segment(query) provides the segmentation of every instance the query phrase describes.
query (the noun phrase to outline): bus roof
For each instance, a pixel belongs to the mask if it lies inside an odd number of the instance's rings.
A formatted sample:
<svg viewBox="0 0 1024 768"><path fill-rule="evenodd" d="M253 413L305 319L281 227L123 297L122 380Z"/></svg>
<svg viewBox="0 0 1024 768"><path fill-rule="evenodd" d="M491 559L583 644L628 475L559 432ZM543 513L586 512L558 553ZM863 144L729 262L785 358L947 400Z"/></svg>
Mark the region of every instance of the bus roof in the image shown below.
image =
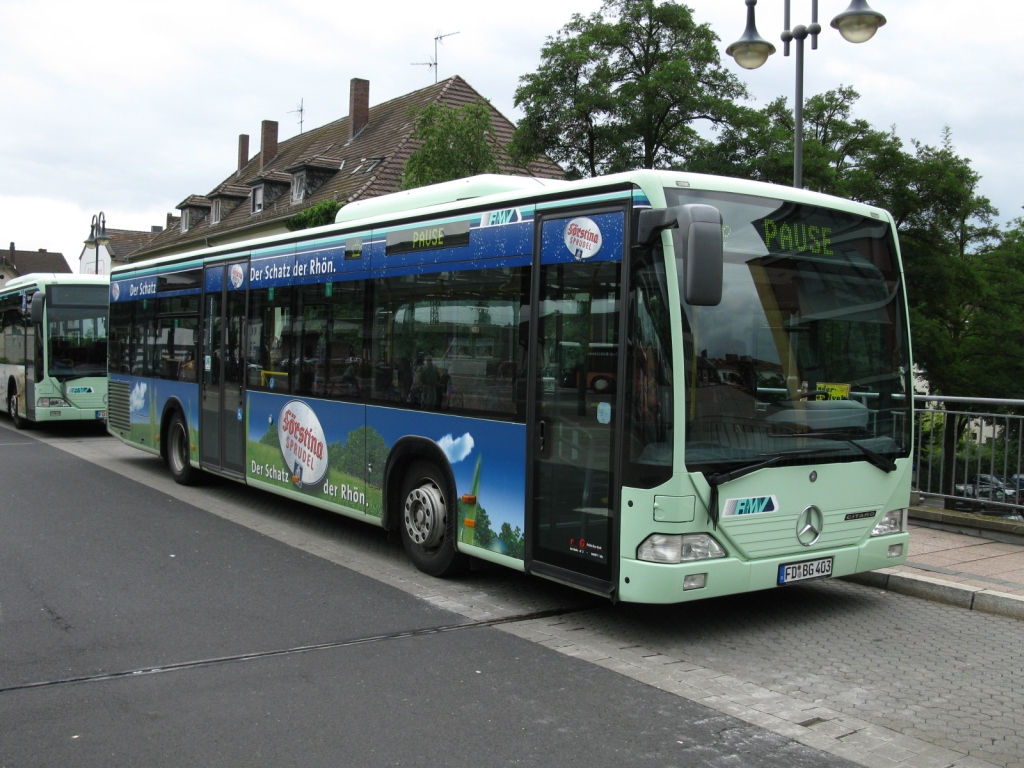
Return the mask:
<svg viewBox="0 0 1024 768"><path fill-rule="evenodd" d="M96 284L105 285L109 284L109 276L77 273L31 273L10 279L6 284L0 287L0 291L10 291L23 289L27 287L37 286L44 288L48 285L85 285Z"/></svg>
<svg viewBox="0 0 1024 768"><path fill-rule="evenodd" d="M855 201L807 190L757 181L678 171L640 169L606 176L570 181L521 176L481 175L389 194L350 203L340 208L334 223L297 232L285 232L246 241L238 240L201 249L118 266L112 270L113 274L163 266L203 258L234 254L251 249L376 226L391 220L414 214L456 215L464 209L506 205L527 197L556 199L575 193L633 184L642 187L655 207L665 206L664 189L675 187L774 198L810 205L827 207L892 223L892 218L886 210Z"/></svg>

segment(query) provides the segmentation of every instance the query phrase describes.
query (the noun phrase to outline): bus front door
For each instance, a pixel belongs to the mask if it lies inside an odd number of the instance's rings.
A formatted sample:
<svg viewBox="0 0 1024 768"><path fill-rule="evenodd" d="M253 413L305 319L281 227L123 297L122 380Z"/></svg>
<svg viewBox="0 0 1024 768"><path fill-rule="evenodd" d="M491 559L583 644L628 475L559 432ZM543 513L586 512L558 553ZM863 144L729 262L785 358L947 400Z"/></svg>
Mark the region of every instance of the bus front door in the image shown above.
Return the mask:
<svg viewBox="0 0 1024 768"><path fill-rule="evenodd" d="M532 358L535 369L530 428L531 446L527 566L530 571L607 595L612 592L616 570L618 502L615 441L619 419L616 380L618 365L619 303L625 211L617 210L541 219L537 233L539 264L535 261L535 324L532 335Z"/></svg>
<svg viewBox="0 0 1024 768"><path fill-rule="evenodd" d="M203 372L201 380L201 410L200 433L201 464L206 469L233 475L243 474L245 448L244 335L246 311L246 262L206 267L204 281L203 326Z"/></svg>

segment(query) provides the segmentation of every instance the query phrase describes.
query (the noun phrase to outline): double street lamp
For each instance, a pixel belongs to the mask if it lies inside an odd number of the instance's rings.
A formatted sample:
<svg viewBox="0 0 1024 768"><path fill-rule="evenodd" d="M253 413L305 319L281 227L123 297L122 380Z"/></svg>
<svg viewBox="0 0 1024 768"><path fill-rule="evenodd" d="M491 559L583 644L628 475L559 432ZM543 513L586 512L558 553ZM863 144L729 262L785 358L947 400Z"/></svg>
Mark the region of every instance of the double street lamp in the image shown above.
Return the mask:
<svg viewBox="0 0 1024 768"><path fill-rule="evenodd" d="M781 36L784 43L784 55L789 57L791 41L796 41L796 87L794 111L795 121L794 154L794 187L802 187L803 113L803 78L804 40L810 35L812 51L817 49L817 35L822 31L818 21L818 0L812 0L812 20L810 25L790 27L790 0L785 0L785 29ZM868 6L867 0L852 0L848 8L833 18L830 24L850 43L863 43L870 39L886 21L885 17ZM726 53L734 58L741 67L748 69L757 69L777 50L774 45L759 36L755 22L755 7L758 0L745 0L747 7L747 25L742 37L727 48Z"/></svg>
<svg viewBox="0 0 1024 768"><path fill-rule="evenodd" d="M99 274L98 264L99 258L99 247L109 245L111 239L106 230L105 217L104 212L92 216L91 229L89 238L84 242L87 248L95 250L94 274Z"/></svg>

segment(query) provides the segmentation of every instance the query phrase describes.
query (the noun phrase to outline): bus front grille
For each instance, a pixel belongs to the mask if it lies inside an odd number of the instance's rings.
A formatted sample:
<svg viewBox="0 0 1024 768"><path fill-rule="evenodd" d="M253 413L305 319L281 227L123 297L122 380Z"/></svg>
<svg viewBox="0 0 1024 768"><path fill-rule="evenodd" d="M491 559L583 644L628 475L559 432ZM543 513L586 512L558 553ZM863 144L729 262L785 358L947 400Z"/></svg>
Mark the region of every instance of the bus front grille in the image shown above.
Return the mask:
<svg viewBox="0 0 1024 768"><path fill-rule="evenodd" d="M115 382L111 381L109 385L108 421L111 428L121 432L129 432L131 428L130 413L130 385L126 383Z"/></svg>

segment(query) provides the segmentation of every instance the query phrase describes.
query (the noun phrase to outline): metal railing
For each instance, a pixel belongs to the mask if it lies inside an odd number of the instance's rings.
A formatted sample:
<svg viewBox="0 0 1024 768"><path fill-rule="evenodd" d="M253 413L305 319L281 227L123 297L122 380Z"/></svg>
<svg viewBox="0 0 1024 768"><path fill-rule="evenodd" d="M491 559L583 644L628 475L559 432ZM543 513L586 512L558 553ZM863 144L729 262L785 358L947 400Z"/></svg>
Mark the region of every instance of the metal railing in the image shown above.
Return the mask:
<svg viewBox="0 0 1024 768"><path fill-rule="evenodd" d="M1024 516L1024 400L915 395L915 430L914 485L929 504L1001 516Z"/></svg>

